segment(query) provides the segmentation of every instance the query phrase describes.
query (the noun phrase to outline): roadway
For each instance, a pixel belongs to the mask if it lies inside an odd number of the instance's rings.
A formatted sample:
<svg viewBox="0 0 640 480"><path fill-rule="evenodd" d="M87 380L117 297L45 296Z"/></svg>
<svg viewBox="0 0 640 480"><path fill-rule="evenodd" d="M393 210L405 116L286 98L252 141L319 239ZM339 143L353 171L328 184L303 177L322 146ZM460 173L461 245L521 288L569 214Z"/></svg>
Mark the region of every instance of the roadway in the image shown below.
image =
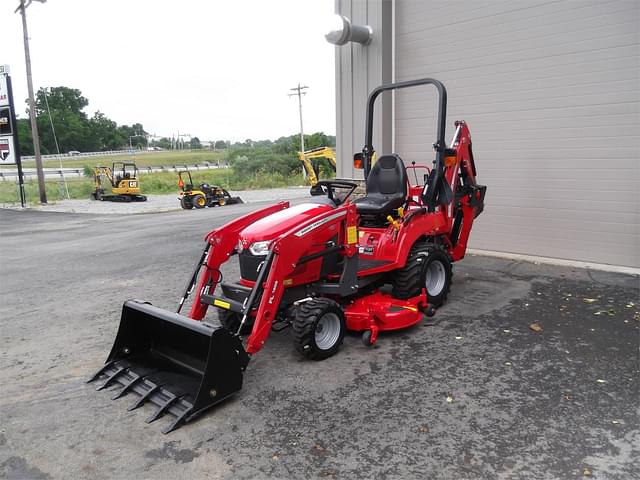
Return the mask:
<svg viewBox="0 0 640 480"><path fill-rule="evenodd" d="M470 255L457 266L450 300L431 321L402 332L382 335L375 349L364 348L357 334L348 335L339 354L323 362L303 361L294 350L288 331L271 335L263 351L255 356L246 372L244 389L233 399L167 436L159 432L168 419L146 425L151 406L129 413L130 396L111 402L112 392L97 392L83 381L104 362L116 332L123 299L138 298L172 310L197 257L206 231L260 205L249 204L210 209L124 216L0 210L0 321L3 347L0 352L0 478L234 478L581 478L586 471L595 478L626 479L638 476L638 277ZM544 328L540 333L529 328L535 321Z"/></svg>

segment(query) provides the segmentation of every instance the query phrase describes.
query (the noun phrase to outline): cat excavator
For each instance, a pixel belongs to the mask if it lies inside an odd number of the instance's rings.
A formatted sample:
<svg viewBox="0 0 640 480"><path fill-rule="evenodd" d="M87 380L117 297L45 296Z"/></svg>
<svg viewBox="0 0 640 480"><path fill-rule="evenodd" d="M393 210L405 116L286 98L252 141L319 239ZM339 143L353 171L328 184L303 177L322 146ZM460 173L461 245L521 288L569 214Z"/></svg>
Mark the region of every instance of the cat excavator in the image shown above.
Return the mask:
<svg viewBox="0 0 640 480"><path fill-rule="evenodd" d="M91 198L95 200L119 202L139 202L146 201L148 197L141 195L140 184L138 177L138 169L135 162L114 162L111 167L105 166L95 166L93 174L95 186L94 190L91 194ZM111 186L111 194L106 194L103 185L103 178L107 179Z"/></svg>
<svg viewBox="0 0 640 480"><path fill-rule="evenodd" d="M319 171L319 163L313 161L314 159L325 158L328 160L334 172L336 171L336 157L334 149L329 147L319 147L302 152L298 152L298 158L302 163L307 175L308 180L312 187L318 183Z"/></svg>

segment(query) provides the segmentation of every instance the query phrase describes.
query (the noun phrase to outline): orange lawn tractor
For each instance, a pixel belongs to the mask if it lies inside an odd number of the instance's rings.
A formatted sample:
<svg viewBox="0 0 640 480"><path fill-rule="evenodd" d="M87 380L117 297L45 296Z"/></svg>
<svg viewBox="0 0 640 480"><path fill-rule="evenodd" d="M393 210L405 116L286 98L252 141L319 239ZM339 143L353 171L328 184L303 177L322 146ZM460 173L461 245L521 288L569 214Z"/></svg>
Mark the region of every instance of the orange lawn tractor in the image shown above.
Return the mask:
<svg viewBox="0 0 640 480"><path fill-rule="evenodd" d="M244 203L240 197L232 197L226 189L218 186L202 183L195 187L194 186L191 174L188 170L178 171L179 180L178 185L181 190L179 198L181 207L188 210L194 208L200 209L206 207L222 206L232 204ZM188 175L188 183L183 179L183 175Z"/></svg>

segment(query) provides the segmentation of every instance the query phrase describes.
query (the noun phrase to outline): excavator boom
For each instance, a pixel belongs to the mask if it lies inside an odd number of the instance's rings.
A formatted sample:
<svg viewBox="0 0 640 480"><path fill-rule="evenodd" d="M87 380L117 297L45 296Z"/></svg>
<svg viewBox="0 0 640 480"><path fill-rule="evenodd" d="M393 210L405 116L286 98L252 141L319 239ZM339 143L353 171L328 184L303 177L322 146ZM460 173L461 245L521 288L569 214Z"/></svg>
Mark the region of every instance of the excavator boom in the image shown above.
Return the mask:
<svg viewBox="0 0 640 480"><path fill-rule="evenodd" d="M302 152L298 152L298 158L302 163L305 170L311 186L315 186L318 182L319 170L317 166L310 160L320 158L326 158L332 167L334 172L336 171L336 157L334 149L329 147L319 147Z"/></svg>

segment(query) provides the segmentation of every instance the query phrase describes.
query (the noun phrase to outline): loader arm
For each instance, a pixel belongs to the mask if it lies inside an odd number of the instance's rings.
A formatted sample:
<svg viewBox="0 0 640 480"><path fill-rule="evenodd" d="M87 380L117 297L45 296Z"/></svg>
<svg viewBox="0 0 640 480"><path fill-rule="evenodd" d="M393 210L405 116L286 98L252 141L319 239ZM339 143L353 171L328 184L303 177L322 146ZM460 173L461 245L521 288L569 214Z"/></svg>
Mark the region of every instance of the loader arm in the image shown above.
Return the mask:
<svg viewBox="0 0 640 480"><path fill-rule="evenodd" d="M232 221L217 229L210 231L205 237L206 246L202 256L198 263L180 302L178 311L197 283L196 295L194 299L188 316L195 320L203 320L209 306L201 301L202 294L213 293L217 284L220 280L220 266L227 261L233 253L238 241L238 235L243 229L262 218L289 207L289 202L281 202L251 213ZM204 269L198 282L197 277L203 265Z"/></svg>
<svg viewBox="0 0 640 480"><path fill-rule="evenodd" d="M257 297L260 289L263 293L257 309L256 317L252 332L248 339L246 352L250 354L258 352L264 344L269 334L271 327L280 307L280 303L285 289L284 282L300 263L305 261L303 256L316 242L316 232L327 229L338 229L338 242L345 257L350 258L357 256L357 219L356 208L354 204L346 204L301 224L295 227L274 240L270 253L262 267L262 271L267 271L266 278L263 284L260 277L254 287L253 298ZM341 285L344 289L352 292L355 287L356 278L355 271L352 280L343 274L340 281L352 283L354 285ZM252 307L251 296L243 315L248 315ZM352 264L345 260L344 269L350 268Z"/></svg>

